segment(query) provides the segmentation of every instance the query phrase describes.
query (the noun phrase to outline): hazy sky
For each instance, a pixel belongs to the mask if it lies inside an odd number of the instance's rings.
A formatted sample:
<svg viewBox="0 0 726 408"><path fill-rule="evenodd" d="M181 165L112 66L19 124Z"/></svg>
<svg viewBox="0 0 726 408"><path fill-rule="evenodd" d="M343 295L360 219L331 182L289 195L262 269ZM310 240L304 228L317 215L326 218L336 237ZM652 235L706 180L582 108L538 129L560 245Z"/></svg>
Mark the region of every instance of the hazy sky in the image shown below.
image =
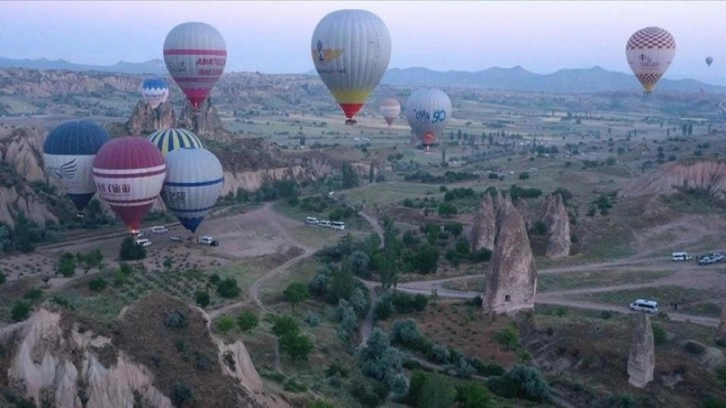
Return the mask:
<svg viewBox="0 0 726 408"><path fill-rule="evenodd" d="M579 68L597 65L610 70L631 72L625 58L625 43L631 34L641 28L655 25L669 30L677 41L677 55L666 76L672 78L690 77L712 83L726 84L726 1L608 1L604 2L578 1L547 2L543 1L404 1L323 1L256 1L220 2L168 1L72 2L24 1L20 2L0 1L0 57L61 59L77 63L112 65L120 60L139 62L161 57L166 34L177 24L189 21L202 21L215 26L225 39L228 51L227 71L258 71L266 73L301 73L313 69L310 51L311 35L318 21L329 12L345 8L362 8L374 12L384 20L391 32L393 52L390 68L420 66L438 70L482 70L493 66L510 67L518 65L536 73L550 73L563 68ZM715 62L709 68L703 60L710 55Z"/></svg>

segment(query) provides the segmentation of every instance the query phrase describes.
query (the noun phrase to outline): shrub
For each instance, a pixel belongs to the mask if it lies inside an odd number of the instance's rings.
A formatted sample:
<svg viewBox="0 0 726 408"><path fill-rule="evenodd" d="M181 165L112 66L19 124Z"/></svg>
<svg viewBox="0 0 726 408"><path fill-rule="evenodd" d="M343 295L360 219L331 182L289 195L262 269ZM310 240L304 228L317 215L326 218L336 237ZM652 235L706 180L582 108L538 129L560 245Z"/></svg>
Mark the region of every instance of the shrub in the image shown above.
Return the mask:
<svg viewBox="0 0 726 408"><path fill-rule="evenodd" d="M28 300L32 302L34 302L41 299L43 294L42 290L38 288L33 288L23 293L23 298Z"/></svg>
<svg viewBox="0 0 726 408"><path fill-rule="evenodd" d="M26 320L29 317L31 309L30 303L23 301L16 301L13 306L11 313L11 317L14 322L18 322Z"/></svg>
<svg viewBox="0 0 726 408"><path fill-rule="evenodd" d="M374 312L373 312L375 320L386 320L392 315L394 311L390 296L384 296L377 299L374 308Z"/></svg>
<svg viewBox="0 0 726 408"><path fill-rule="evenodd" d="M718 379L722 384L725 388L726 386L726 364L725 364L723 365L722 365L716 369L716 374Z"/></svg>
<svg viewBox="0 0 726 408"><path fill-rule="evenodd" d="M0 272L0 285L5 283L6 281L6 276L1 270Z"/></svg>
<svg viewBox="0 0 726 408"><path fill-rule="evenodd" d="M518 341L518 334L517 329L513 326L510 325L495 333L495 340L499 343L509 348L515 347Z"/></svg>
<svg viewBox="0 0 726 408"><path fill-rule="evenodd" d="M666 343L668 339L668 335L665 329L659 325L653 323L652 327L654 339L654 344L657 345L661 345Z"/></svg>
<svg viewBox="0 0 726 408"><path fill-rule="evenodd" d="M302 360L307 360L308 356L315 347L309 337L303 334L297 332L295 333L287 334L279 338L281 350L290 357L293 361Z"/></svg>
<svg viewBox="0 0 726 408"><path fill-rule="evenodd" d="M221 297L228 298L232 298L237 297L240 293L240 289L237 284L237 281L233 278L228 278L219 281L216 286L217 292Z"/></svg>
<svg viewBox="0 0 726 408"><path fill-rule="evenodd" d="M540 371L535 368L517 364L506 374L502 376L490 378L487 382L487 387L500 396L507 398L523 398L535 401L545 401L549 400L550 390L549 385L543 377Z"/></svg>
<svg viewBox="0 0 726 408"><path fill-rule="evenodd" d="M310 312L309 312L304 316L304 321L311 327L318 327L321 321L322 320L320 315L316 313Z"/></svg>
<svg viewBox="0 0 726 408"><path fill-rule="evenodd" d="M459 404L459 408L493 408L497 407L496 401L495 401L486 387L476 383L467 383L457 387L457 395L456 400Z"/></svg>
<svg viewBox="0 0 726 408"><path fill-rule="evenodd" d="M250 311L244 311L237 317L237 323L240 329L245 332L250 332L259 324L259 320L257 316L254 312Z"/></svg>
<svg viewBox="0 0 726 408"><path fill-rule="evenodd" d="M206 291L197 291L195 295L195 300L198 306L202 307L203 308L209 305L210 301L210 296L208 292Z"/></svg>
<svg viewBox="0 0 726 408"><path fill-rule="evenodd" d="M194 395L193 391L190 387L185 384L181 382L176 382L171 391L170 396L171 401L175 407L182 407L188 403L194 400Z"/></svg>
<svg viewBox="0 0 726 408"><path fill-rule="evenodd" d="M106 288L107 286L107 281L102 277L98 277L89 281L89 289L92 291L97 292L102 290Z"/></svg>
<svg viewBox="0 0 726 408"><path fill-rule="evenodd" d="M396 320L391 327L390 336L391 342L414 348L422 341L423 337L417 327L416 322L412 319L406 319L402 320Z"/></svg>
<svg viewBox="0 0 726 408"><path fill-rule="evenodd" d="M282 337L286 335L294 334L299 332L299 327L298 323L292 316L286 315L281 315L283 316L273 317L273 323L272 330L274 334L278 337Z"/></svg>
<svg viewBox="0 0 726 408"><path fill-rule="evenodd" d="M129 236L124 239L121 246L119 253L119 257L122 261L127 260L141 260L146 258L146 248L142 246L137 244L133 238Z"/></svg>
<svg viewBox="0 0 726 408"><path fill-rule="evenodd" d="M528 172L521 172L523 173L519 173L518 178L520 180L526 180L530 178L530 176Z"/></svg>
<svg viewBox="0 0 726 408"><path fill-rule="evenodd" d="M235 323L234 319L230 316L225 315L219 318L215 321L215 325L216 329L223 333L227 333L228 332L234 327Z"/></svg>
<svg viewBox="0 0 726 408"><path fill-rule="evenodd" d="M292 282L287 286L283 292L284 298L291 304L293 312L295 310L295 306L309 297L308 287L304 284L299 282Z"/></svg>
<svg viewBox="0 0 726 408"><path fill-rule="evenodd" d="M182 328L186 327L186 321L185 317L181 312L177 311L173 311L166 314L164 322L166 326L173 328Z"/></svg>
<svg viewBox="0 0 726 408"><path fill-rule="evenodd" d="M685 345L685 350L690 353L693 354L697 355L701 355L705 353L706 349L702 344L692 341L687 341Z"/></svg>

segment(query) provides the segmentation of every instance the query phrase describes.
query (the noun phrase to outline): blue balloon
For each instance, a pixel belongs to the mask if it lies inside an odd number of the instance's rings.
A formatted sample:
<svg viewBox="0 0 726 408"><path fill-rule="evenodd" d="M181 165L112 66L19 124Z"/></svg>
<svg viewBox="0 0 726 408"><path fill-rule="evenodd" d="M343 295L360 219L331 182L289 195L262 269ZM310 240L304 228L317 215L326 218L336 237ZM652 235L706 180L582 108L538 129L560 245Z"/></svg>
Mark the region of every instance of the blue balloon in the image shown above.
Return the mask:
<svg viewBox="0 0 726 408"><path fill-rule="evenodd" d="M79 212L90 202L96 190L96 186L93 179L93 161L97 152L110 138L107 132L100 126L92 121L84 120L75 120L63 123L55 127L49 134L45 141L43 148L46 174L57 180L65 187L68 197L72 200Z"/></svg>
<svg viewBox="0 0 726 408"><path fill-rule="evenodd" d="M143 98L152 108L156 108L167 100L169 92L168 85L166 81L160 78L154 78L152 79L148 79L143 82L140 89L141 94Z"/></svg>

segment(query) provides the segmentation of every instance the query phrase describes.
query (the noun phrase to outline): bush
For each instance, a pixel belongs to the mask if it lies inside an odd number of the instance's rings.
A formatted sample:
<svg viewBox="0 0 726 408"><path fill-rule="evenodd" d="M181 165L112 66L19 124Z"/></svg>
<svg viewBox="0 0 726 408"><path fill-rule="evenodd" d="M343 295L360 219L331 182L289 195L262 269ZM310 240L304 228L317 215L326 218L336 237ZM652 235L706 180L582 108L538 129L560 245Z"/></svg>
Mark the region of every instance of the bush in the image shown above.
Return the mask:
<svg viewBox="0 0 726 408"><path fill-rule="evenodd" d="M417 327L416 322L412 319L406 319L402 320L396 320L391 327L390 336L391 342L414 348L419 345L423 338Z"/></svg>
<svg viewBox="0 0 726 408"><path fill-rule="evenodd" d="M195 295L195 300L198 306L202 307L203 308L209 305L210 303L210 296L208 292L206 291L197 291Z"/></svg>
<svg viewBox="0 0 726 408"><path fill-rule="evenodd" d="M140 245L136 244L135 240L129 236L122 241L121 247L119 253L119 257L122 261L129 260L141 260L147 257L146 248Z"/></svg>
<svg viewBox="0 0 726 408"><path fill-rule="evenodd" d="M519 173L518 178L520 180L526 180L530 178L530 176L528 172L521 172L523 173Z"/></svg>
<svg viewBox="0 0 726 408"><path fill-rule="evenodd" d="M389 318L393 314L394 310L391 300L391 296L384 296L377 299L374 308L373 314L375 320L385 320Z"/></svg>
<svg viewBox="0 0 726 408"><path fill-rule="evenodd" d="M244 311L237 317L237 323L240 329L244 332L250 332L259 324L259 320L257 316L254 312L250 311Z"/></svg>
<svg viewBox="0 0 726 408"><path fill-rule="evenodd" d="M26 320L30 316L31 307L30 303L23 301L16 301L13 306L11 313L11 317L14 322L18 322Z"/></svg>
<svg viewBox="0 0 726 408"><path fill-rule="evenodd" d="M426 307L428 303L428 297L422 294L417 294L413 296L402 292L398 292L391 297L391 301L396 313L409 313L415 311L423 311Z"/></svg>
<svg viewBox="0 0 726 408"><path fill-rule="evenodd" d="M290 357L293 361L302 360L307 360L309 354L314 349L314 345L308 336L295 332L297 333L287 334L279 338L281 350Z"/></svg>
<svg viewBox="0 0 726 408"><path fill-rule="evenodd" d="M457 387L457 395L456 400L459 404L459 408L496 408L497 404L486 387L476 383L467 383Z"/></svg>
<svg viewBox="0 0 726 408"><path fill-rule="evenodd" d="M172 311L166 314L164 322L166 326L173 328L177 328L178 329L186 327L186 320L184 316L181 312L177 311Z"/></svg>
<svg viewBox="0 0 726 408"><path fill-rule="evenodd" d="M41 289L37 288L33 288L23 293L23 298L33 302L40 300L42 298L43 292Z"/></svg>
<svg viewBox="0 0 726 408"><path fill-rule="evenodd" d="M188 403L194 400L194 395L193 391L190 387L185 384L181 382L176 382L171 391L170 396L171 401L175 407L182 407Z"/></svg>
<svg viewBox="0 0 726 408"><path fill-rule="evenodd" d="M89 289L92 291L97 292L102 290L106 288L107 286L107 281L102 277L98 277L89 281Z"/></svg>
<svg viewBox="0 0 726 408"><path fill-rule="evenodd" d="M215 325L216 329L220 331L222 333L226 333L228 332L234 327L235 323L234 319L230 316L225 315L219 318L215 321Z"/></svg>
<svg viewBox="0 0 726 408"><path fill-rule="evenodd" d="M278 337L282 337L288 335L295 334L299 332L299 327L298 323L292 316L286 315L281 316L273 318L273 323L272 330L274 334Z"/></svg>
<svg viewBox="0 0 726 408"><path fill-rule="evenodd" d="M487 377L492 376L500 376L506 373L503 367L496 363L487 364L478 359L474 358L469 361L479 375Z"/></svg>
<svg viewBox="0 0 726 408"><path fill-rule="evenodd" d="M0 285L5 283L6 281L6 276L1 270L0 272Z"/></svg>
<svg viewBox="0 0 726 408"><path fill-rule="evenodd" d="M221 297L228 298L232 298L237 297L240 293L240 289L237 284L237 281L233 278L228 278L223 280L218 281L216 287L217 292Z"/></svg>
<svg viewBox="0 0 726 408"><path fill-rule="evenodd" d="M550 390L549 385L543 377L540 371L535 368L517 364L506 374L500 377L494 377L487 380L487 386L496 394L506 398L523 398L538 402L549 400Z"/></svg>
<svg viewBox="0 0 726 408"><path fill-rule="evenodd" d="M697 355L701 355L705 353L706 349L702 344L692 341L687 341L685 345L685 350L690 353L693 354Z"/></svg>
<svg viewBox="0 0 726 408"><path fill-rule="evenodd" d="M721 382L724 387L726 387L726 364L724 364L717 368L716 371L717 379Z"/></svg>
<svg viewBox="0 0 726 408"><path fill-rule="evenodd" d="M518 341L518 333L515 327L510 325L495 333L495 340L502 345L507 346L505 347L511 348L515 347Z"/></svg>
<svg viewBox="0 0 726 408"><path fill-rule="evenodd" d="M654 339L654 344L657 345L661 345L666 343L668 339L668 335L665 329L664 328L657 324L653 324L652 327Z"/></svg>

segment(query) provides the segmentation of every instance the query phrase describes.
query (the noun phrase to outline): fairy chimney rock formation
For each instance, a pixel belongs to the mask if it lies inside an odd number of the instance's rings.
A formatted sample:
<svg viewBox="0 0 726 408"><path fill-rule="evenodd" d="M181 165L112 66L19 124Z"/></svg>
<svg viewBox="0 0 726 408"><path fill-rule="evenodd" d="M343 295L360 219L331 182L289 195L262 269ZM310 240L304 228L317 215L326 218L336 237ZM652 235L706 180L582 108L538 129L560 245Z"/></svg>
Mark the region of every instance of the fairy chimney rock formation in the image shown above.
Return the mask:
<svg viewBox="0 0 726 408"><path fill-rule="evenodd" d="M149 104L143 101L139 101L136 105L129 119L125 125L127 132L132 135L150 134L156 130L176 127L176 122L175 115L172 104L168 101L164 102L156 108L152 108Z"/></svg>
<svg viewBox="0 0 726 408"><path fill-rule="evenodd" d="M648 317L645 313L639 313L636 319L629 356L627 369L629 378L629 383L634 386L640 388L644 388L649 382L653 380L653 375L655 364L654 339L652 327Z"/></svg>
<svg viewBox="0 0 726 408"><path fill-rule="evenodd" d="M722 307L720 323L718 329L716 338L717 342L726 344L726 305L725 303Z"/></svg>
<svg viewBox="0 0 726 408"><path fill-rule="evenodd" d="M494 247L484 302L490 313L496 314L509 313L525 309L532 309L534 305L537 277L537 273L525 223L523 217L514 207L509 198L500 196L495 201L496 210Z"/></svg>
<svg viewBox="0 0 726 408"><path fill-rule="evenodd" d="M475 217L470 237L472 245L472 248L475 252L484 248L491 250L494 250L494 240L496 231L495 227L496 217L492 196L490 194L486 194Z"/></svg>
<svg viewBox="0 0 726 408"><path fill-rule="evenodd" d="M548 235L545 254L548 258L557 259L567 257L570 253L571 243L569 219L561 194L552 194L547 197L545 202L542 220L547 227Z"/></svg>

